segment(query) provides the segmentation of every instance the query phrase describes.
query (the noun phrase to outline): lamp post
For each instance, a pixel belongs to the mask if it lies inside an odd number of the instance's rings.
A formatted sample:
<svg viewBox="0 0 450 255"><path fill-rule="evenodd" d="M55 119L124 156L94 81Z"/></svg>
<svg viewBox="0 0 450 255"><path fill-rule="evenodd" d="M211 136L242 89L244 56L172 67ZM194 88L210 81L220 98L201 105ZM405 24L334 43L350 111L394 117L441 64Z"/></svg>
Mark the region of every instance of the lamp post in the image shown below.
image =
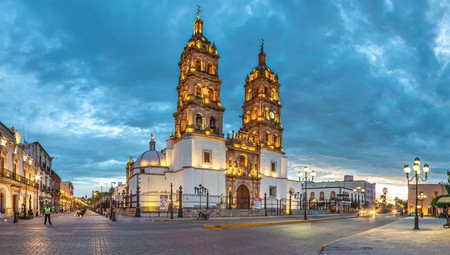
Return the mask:
<svg viewBox="0 0 450 255"><path fill-rule="evenodd" d="M421 202L421 218L423 218L423 202L427 197L427 195L426 195L422 192L421 191L418 197L418 198Z"/></svg>
<svg viewBox="0 0 450 255"><path fill-rule="evenodd" d="M297 175L299 178L299 182L301 182L303 181L305 185L305 194L304 199L305 203L304 208L304 220L307 220L307 211L308 207L307 194L307 182L309 181L313 182L314 178L314 177L316 174L316 173L313 169L311 172L311 178L308 177L308 172L310 171L307 165L303 168L304 176L302 179L302 173L300 169L297 174Z"/></svg>
<svg viewBox="0 0 450 255"><path fill-rule="evenodd" d="M405 165L404 168L408 182L412 181L415 179L416 181L415 186L416 190L415 199L415 215L414 226L414 230L419 230L419 225L418 210L417 206L418 202L418 182L420 178L424 183L427 179L429 170L429 166L426 162L423 166L423 171L425 175L424 179L420 174L421 173L420 160L418 157L416 157L413 164L414 175L413 175L410 180L409 176L411 169L409 165Z"/></svg>
<svg viewBox="0 0 450 255"><path fill-rule="evenodd" d="M100 209L102 216L103 214L103 194L102 187L103 189L103 184L99 185L101 186L100 199L100 208L101 210Z"/></svg>
<svg viewBox="0 0 450 255"><path fill-rule="evenodd" d="M358 206L357 210L358 208L358 212L360 210L361 200L363 199L360 199L360 196L365 193L365 189L360 187L356 187L358 188L353 189L354 193L358 195L357 200Z"/></svg>
<svg viewBox="0 0 450 255"><path fill-rule="evenodd" d="M36 212L35 214L36 216L40 215L38 214L39 208L38 209L39 200L38 193L40 186L40 182L39 182L41 178L41 176L39 175L35 175L36 185L37 183L36 192L36 197L35 212Z"/></svg>
<svg viewBox="0 0 450 255"><path fill-rule="evenodd" d="M200 195L200 210L201 208L201 199L202 195L206 195L208 191L207 188L206 188L202 185L200 183L198 187L194 187L194 189L195 193Z"/></svg>

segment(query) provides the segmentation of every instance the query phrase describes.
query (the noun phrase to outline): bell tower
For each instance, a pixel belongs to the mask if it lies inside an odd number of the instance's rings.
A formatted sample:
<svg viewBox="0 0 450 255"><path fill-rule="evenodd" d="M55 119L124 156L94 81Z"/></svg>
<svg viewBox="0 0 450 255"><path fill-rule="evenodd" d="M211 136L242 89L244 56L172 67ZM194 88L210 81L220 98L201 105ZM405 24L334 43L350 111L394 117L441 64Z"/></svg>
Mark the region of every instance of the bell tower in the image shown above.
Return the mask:
<svg viewBox="0 0 450 255"><path fill-rule="evenodd" d="M241 130L247 132L254 142L258 144L263 148L272 151L284 154L282 143L282 136L283 128L281 122L280 114L282 106L279 97L279 91L280 85L278 82L278 77L266 64L266 55L264 51L264 41L261 39L260 50L258 57L258 64L246 78L246 82L244 86L245 90L245 101L242 107L243 114Z"/></svg>
<svg viewBox="0 0 450 255"><path fill-rule="evenodd" d="M223 138L223 114L225 110L220 101L220 87L222 82L219 77L218 72L218 62L220 57L214 43L212 43L203 35L203 22L200 17L200 10L198 10L194 24L194 32L192 36L185 47L178 65L180 69L179 84L177 87L178 97L177 111L173 114L175 121L175 130L174 139L177 140L188 134L196 133L211 137L218 137Z"/></svg>

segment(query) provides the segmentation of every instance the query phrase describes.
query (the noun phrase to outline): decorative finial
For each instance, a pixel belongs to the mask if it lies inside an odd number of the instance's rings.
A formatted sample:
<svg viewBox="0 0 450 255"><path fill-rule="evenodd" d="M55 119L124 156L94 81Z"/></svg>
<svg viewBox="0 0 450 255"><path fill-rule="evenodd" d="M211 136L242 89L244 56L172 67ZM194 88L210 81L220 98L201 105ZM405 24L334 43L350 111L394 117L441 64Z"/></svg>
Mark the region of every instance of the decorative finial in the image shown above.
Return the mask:
<svg viewBox="0 0 450 255"><path fill-rule="evenodd" d="M151 137L151 141L149 142L150 148L151 151L155 151L156 146L155 145L156 143L154 139L154 135L152 132Z"/></svg>
<svg viewBox="0 0 450 255"><path fill-rule="evenodd" d="M198 9L197 10L197 19L200 19L201 8L200 5L197 5Z"/></svg>
<svg viewBox="0 0 450 255"><path fill-rule="evenodd" d="M134 161L131 155L130 156L129 162L131 163L134 162Z"/></svg>
<svg viewBox="0 0 450 255"><path fill-rule="evenodd" d="M264 39L261 39L260 44L261 52L263 52L264 43Z"/></svg>

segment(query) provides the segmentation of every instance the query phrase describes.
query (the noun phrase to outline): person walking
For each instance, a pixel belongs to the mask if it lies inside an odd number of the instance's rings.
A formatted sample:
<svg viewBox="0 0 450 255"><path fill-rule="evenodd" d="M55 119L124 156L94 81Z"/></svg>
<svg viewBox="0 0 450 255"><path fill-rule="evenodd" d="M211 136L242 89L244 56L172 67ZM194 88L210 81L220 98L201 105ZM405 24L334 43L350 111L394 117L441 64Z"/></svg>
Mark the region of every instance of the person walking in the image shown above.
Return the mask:
<svg viewBox="0 0 450 255"><path fill-rule="evenodd" d="M52 225L51 220L51 214L52 210L50 206L48 205L50 204L46 204L45 208L44 206L44 211L45 217L44 224L45 226L47 222L47 218L48 220L50 225Z"/></svg>

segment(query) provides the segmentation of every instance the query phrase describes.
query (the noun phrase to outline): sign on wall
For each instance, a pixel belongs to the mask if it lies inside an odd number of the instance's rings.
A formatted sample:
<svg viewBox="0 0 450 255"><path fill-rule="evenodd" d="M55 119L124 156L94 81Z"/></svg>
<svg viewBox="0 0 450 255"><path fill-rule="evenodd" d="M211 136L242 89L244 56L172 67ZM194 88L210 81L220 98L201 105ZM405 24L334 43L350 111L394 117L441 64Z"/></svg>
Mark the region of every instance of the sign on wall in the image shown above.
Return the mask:
<svg viewBox="0 0 450 255"><path fill-rule="evenodd" d="M257 209L262 209L263 207L262 198L255 198L254 201L254 208Z"/></svg>
<svg viewBox="0 0 450 255"><path fill-rule="evenodd" d="M170 195L160 195L160 210L168 210L169 196Z"/></svg>

